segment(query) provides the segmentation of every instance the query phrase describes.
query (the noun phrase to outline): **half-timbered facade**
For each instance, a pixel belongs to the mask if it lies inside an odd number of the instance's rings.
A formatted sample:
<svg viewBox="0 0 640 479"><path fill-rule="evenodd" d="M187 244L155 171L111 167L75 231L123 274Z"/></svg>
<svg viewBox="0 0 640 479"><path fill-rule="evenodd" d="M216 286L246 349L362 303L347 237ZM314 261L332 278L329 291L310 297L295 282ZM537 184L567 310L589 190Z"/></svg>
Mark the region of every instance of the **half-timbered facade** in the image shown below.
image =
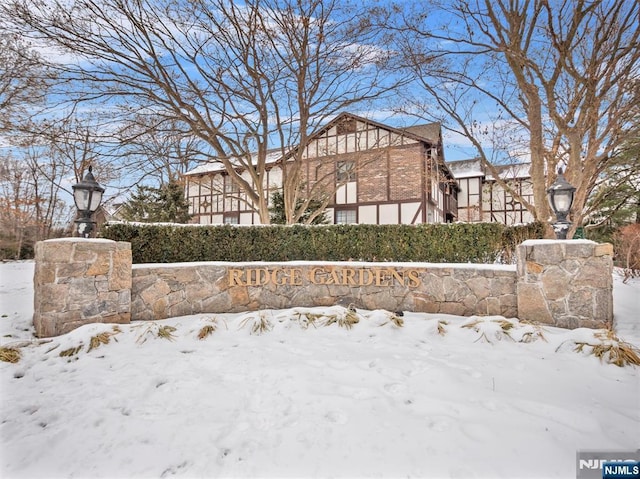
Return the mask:
<svg viewBox="0 0 640 479"><path fill-rule="evenodd" d="M330 197L326 214L333 223L401 224L435 223L455 221L458 211L456 182L444 160L440 124L429 124L399 129L344 112L311 136L310 140L301 152L302 172L301 184L305 185L305 194L312 195L319 183L323 192ZM234 223L245 224L259 224L259 218L253 207L230 179L221 164L212 162L194 169L186 175L187 183L186 190L194 222L202 224ZM274 152L269 160L270 167L264 179L270 195L282 186L282 168L286 168L290 161Z"/></svg>
<svg viewBox="0 0 640 479"><path fill-rule="evenodd" d="M511 192L502 187L490 173L482 165L480 159L449 162L448 167L455 177L458 185L458 220L465 222L496 222L508 225L529 223L534 220L533 215L513 196ZM530 164L526 163L495 166L502 180L506 181L511 188L531 204L533 204L533 187L529 172Z"/></svg>

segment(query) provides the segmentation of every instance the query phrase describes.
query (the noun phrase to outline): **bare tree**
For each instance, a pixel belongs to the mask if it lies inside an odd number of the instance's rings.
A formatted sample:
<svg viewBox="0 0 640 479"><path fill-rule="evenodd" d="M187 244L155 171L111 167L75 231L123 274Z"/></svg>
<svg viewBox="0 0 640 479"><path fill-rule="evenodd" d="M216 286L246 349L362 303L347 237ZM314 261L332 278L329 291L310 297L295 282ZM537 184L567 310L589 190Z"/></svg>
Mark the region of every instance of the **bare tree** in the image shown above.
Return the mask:
<svg viewBox="0 0 640 479"><path fill-rule="evenodd" d="M89 166L93 166L102 184L118 178L119 171L114 171L113 164L105 161L105 139L96 132L92 124L72 113L64 117L51 120L43 118L34 118L14 126L16 130L10 138L12 143L10 155L5 155L0 192L4 212L15 214L16 222L5 221L3 226L8 235L18 239L18 250L24 238L24 231L28 231L28 241L44 240L58 234L66 228L72 218L73 208L71 185L82 179Z"/></svg>
<svg viewBox="0 0 640 479"><path fill-rule="evenodd" d="M362 5L341 0L251 0L242 4L220 0L95 0L71 1L9 0L0 6L0 14L12 22L16 32L75 55L76 60L60 66L66 83L61 84L68 98L107 105L123 114L152 116L160 121L184 126L180 133L201 140L206 146L200 158L218 160L258 213L262 223L269 223L268 186L264 182L268 153L273 147L280 148L289 161L284 180L287 219L295 222L295 206L298 200L300 149L293 148L305 142L307 134L340 110L383 95L397 81L381 75L379 66L390 58L383 46L378 29L372 25Z"/></svg>
<svg viewBox="0 0 640 479"><path fill-rule="evenodd" d="M640 5L637 1L573 0L546 1L458 0L418 11L405 12L402 22L390 23L392 32L405 55L406 66L415 74L417 89L413 90L403 110L425 118L442 120L445 127L463 136L473 144L487 169L498 179L491 162L525 151L530 158L534 195L533 205L514 191L509 191L540 221L550 221L551 212L546 199L546 189L555 180L558 166L566 166L566 178L577 188L572 210L573 228L581 225L587 200L611 159L624 140L624 131L637 122L638 102L633 100L640 72ZM445 19L439 26L436 19Z"/></svg>
<svg viewBox="0 0 640 479"><path fill-rule="evenodd" d="M118 133L119 147L114 149L114 153L119 152L126 167L126 176L135 177L141 180L153 179L158 185L163 186L170 183L182 183L184 173L192 169L203 156L203 142L191 134L185 126L175 121L166 121L145 115L136 119L131 123L127 123L121 127Z"/></svg>
<svg viewBox="0 0 640 479"><path fill-rule="evenodd" d="M52 74L42 59L19 35L2 30L3 25L0 21L0 132L6 132L16 126L19 117L22 122L29 116L28 107L33 105L43 100L47 89L47 84L52 78Z"/></svg>
<svg viewBox="0 0 640 479"><path fill-rule="evenodd" d="M588 228L597 228L603 225L610 227L618 227L632 222L640 223L640 137L631 133L629 140L613 159L608 166L605 174L601 176L587 204L589 221Z"/></svg>
<svg viewBox="0 0 640 479"><path fill-rule="evenodd" d="M0 159L0 220L2 256L17 259L21 257L28 226L33 223L34 217L33 211L34 199L32 186L29 182L28 173L16 159L7 156Z"/></svg>
<svg viewBox="0 0 640 479"><path fill-rule="evenodd" d="M50 148L27 148L20 152L20 159L9 155L0 158L0 225L3 255L11 255L16 259L23 257L25 252L37 242L60 234L69 221L70 206L61 199L61 186L66 168L52 157Z"/></svg>

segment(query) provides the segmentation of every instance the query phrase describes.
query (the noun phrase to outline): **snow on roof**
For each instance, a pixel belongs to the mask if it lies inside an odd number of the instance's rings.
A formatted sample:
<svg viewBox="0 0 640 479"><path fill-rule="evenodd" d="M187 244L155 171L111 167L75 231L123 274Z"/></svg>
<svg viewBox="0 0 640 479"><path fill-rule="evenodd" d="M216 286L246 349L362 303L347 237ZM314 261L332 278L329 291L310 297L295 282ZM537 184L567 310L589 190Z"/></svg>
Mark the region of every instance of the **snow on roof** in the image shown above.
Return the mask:
<svg viewBox="0 0 640 479"><path fill-rule="evenodd" d="M464 160L448 162L446 163L454 177L457 179L473 177L481 177L486 176L481 165L480 159L472 159L470 160Z"/></svg>
<svg viewBox="0 0 640 479"><path fill-rule="evenodd" d="M225 167L222 162L216 159L201 164L184 174L186 175L197 175L224 171ZM266 161L265 159L267 165L276 163L282 156L282 149L275 149L267 152ZM256 164L258 159L258 153L252 153L251 164ZM237 160L230 160L232 164L237 164L238 168L243 168L242 164Z"/></svg>
<svg viewBox="0 0 640 479"><path fill-rule="evenodd" d="M482 164L480 158L447 162L447 165L456 179L476 177L484 177L489 181L494 180L493 175ZM530 177L529 168L530 170L530 163L515 163L504 165L494 165L503 179L522 178L526 178Z"/></svg>
<svg viewBox="0 0 640 479"><path fill-rule="evenodd" d="M528 163L515 163L517 164L501 165L495 165L495 167L499 172L501 178L529 178L530 174L529 170L531 165ZM489 180L493 180L494 178L488 171L486 177Z"/></svg>

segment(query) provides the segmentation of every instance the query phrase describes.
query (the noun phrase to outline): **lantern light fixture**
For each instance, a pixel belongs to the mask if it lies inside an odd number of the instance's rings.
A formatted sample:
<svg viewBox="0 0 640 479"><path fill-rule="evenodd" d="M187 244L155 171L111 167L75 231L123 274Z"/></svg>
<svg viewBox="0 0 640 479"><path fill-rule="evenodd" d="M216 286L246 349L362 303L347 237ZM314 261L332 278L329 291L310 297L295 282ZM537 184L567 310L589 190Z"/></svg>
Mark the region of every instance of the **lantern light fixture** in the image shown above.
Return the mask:
<svg viewBox="0 0 640 479"><path fill-rule="evenodd" d="M557 239L566 239L568 231L572 223L567 220L573 203L576 188L569 183L564 177L562 168L560 167L556 181L547 189L547 194L549 203L556 217L556 223L553 224L555 234Z"/></svg>
<svg viewBox="0 0 640 479"><path fill-rule="evenodd" d="M99 185L92 173L92 166L90 165L87 172L82 180L76 184L72 186L75 205L78 210L78 218L76 221L78 234L83 237L88 238L94 229L95 223L92 218L93 213L97 210L100 205L105 189Z"/></svg>

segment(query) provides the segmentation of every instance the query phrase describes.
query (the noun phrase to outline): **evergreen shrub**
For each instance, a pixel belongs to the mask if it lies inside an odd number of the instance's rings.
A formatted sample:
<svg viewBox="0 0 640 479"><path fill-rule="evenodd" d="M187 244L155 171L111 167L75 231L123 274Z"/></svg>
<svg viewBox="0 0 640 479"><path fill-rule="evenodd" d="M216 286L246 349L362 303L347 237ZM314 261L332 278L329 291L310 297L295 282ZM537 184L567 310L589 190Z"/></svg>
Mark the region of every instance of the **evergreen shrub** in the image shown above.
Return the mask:
<svg viewBox="0 0 640 479"><path fill-rule="evenodd" d="M272 225L266 226L196 225L124 223L106 223L101 230L101 236L113 240L131 242L134 263L163 263L209 261L227 261L231 262L254 261L280 262L285 261L336 261L466 263L512 262L515 246L525 239L542 237L544 227L540 224L510 227L494 223L475 223L396 225Z"/></svg>

